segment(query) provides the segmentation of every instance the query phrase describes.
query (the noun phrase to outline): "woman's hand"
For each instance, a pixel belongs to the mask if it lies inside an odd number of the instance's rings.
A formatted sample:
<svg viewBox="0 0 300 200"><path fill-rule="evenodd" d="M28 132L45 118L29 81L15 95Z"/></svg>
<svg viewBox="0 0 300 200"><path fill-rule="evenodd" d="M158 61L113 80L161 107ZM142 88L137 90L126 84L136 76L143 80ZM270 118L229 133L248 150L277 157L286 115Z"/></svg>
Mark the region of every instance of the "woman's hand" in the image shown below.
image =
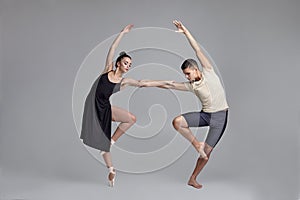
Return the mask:
<svg viewBox="0 0 300 200"><path fill-rule="evenodd" d="M133 26L134 25L130 24L125 27L124 27L116 38L113 42L111 46L107 55L106 62L105 66L106 66L103 72L101 73L104 73L113 70L113 57L115 53L115 51L119 44L121 40L124 35L124 34L129 32Z"/></svg>
<svg viewBox="0 0 300 200"><path fill-rule="evenodd" d="M185 31L187 30L181 22L177 20L174 20L173 23L177 28L178 30L175 32L183 33L187 32Z"/></svg>
<svg viewBox="0 0 300 200"><path fill-rule="evenodd" d="M134 25L132 24L131 24L127 25L127 26L123 28L121 32L126 33L127 33L131 30Z"/></svg>

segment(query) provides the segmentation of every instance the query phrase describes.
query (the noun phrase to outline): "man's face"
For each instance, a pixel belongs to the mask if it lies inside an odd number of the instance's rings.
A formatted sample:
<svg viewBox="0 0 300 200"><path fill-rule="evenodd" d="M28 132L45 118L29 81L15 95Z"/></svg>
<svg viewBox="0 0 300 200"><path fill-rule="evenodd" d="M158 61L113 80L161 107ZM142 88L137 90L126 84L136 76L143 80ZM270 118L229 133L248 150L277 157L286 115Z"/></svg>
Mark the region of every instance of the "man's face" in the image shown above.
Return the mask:
<svg viewBox="0 0 300 200"><path fill-rule="evenodd" d="M198 74L197 73L197 69L193 67L188 67L184 69L183 72L184 73L186 78L190 81L193 81L197 78Z"/></svg>

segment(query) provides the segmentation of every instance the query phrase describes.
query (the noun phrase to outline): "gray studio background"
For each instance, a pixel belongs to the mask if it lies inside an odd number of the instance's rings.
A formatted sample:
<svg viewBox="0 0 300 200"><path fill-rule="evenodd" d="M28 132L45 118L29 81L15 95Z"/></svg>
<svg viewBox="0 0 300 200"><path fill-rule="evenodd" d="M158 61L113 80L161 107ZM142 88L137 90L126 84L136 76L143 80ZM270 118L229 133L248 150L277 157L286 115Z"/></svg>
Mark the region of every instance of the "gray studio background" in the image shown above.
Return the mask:
<svg viewBox="0 0 300 200"><path fill-rule="evenodd" d="M299 18L300 1L294 0L270 0L236 1L232 0L192 1L77 1L66 0L60 1L0 0L0 7L0 148L0 199L96 199L100 198L117 199L124 197L132 199L174 199L191 198L214 199L279 199L290 200L299 198L299 137L300 111L299 106L299 37L300 33ZM117 33L128 23L133 23L137 27L162 27L173 29L172 19L180 19L188 27L199 42L204 46L218 66L224 82L229 103L231 108L228 127L225 134L199 179L205 186L200 192L185 185L192 170L196 156L193 149L189 148L180 159L168 167L151 173L135 174L118 172L117 186L112 189L105 185L107 171L104 166L91 156L79 140L73 119L72 106L72 94L76 73L87 54L102 41ZM99 60L100 66L104 61Z"/></svg>

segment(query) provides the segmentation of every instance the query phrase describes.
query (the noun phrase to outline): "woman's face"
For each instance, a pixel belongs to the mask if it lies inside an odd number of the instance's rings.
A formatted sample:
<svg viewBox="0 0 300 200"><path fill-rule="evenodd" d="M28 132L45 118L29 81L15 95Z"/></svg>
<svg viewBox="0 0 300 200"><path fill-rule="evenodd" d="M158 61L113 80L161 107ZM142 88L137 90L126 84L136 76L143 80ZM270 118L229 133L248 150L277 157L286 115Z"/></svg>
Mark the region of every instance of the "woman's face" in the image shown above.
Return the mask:
<svg viewBox="0 0 300 200"><path fill-rule="evenodd" d="M129 69L131 66L131 59L129 57L125 57L121 59L122 60L118 62L118 66L123 73L126 73Z"/></svg>

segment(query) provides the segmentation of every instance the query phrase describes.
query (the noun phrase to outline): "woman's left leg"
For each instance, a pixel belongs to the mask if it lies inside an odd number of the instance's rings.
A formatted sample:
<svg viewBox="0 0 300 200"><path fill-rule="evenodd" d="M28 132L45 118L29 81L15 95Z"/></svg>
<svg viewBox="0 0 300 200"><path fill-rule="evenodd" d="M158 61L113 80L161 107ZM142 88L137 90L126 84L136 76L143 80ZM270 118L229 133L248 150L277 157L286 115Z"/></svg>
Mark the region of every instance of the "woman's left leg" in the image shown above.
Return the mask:
<svg viewBox="0 0 300 200"><path fill-rule="evenodd" d="M113 106L112 107L112 121L120 122L120 123L118 127L115 131L111 139L112 140L111 142L112 144L126 131L136 122L136 119L134 115L127 111L123 109ZM114 185L114 181L116 173L112 163L112 157L110 152L103 152L101 153L103 157L107 167L109 171L108 179L109 181L109 185L112 186Z"/></svg>
<svg viewBox="0 0 300 200"><path fill-rule="evenodd" d="M112 138L113 141L117 141L119 137L129 129L136 121L136 117L131 113L124 109L114 106L112 106L112 121L119 122L120 122L119 126L118 126L113 135Z"/></svg>

